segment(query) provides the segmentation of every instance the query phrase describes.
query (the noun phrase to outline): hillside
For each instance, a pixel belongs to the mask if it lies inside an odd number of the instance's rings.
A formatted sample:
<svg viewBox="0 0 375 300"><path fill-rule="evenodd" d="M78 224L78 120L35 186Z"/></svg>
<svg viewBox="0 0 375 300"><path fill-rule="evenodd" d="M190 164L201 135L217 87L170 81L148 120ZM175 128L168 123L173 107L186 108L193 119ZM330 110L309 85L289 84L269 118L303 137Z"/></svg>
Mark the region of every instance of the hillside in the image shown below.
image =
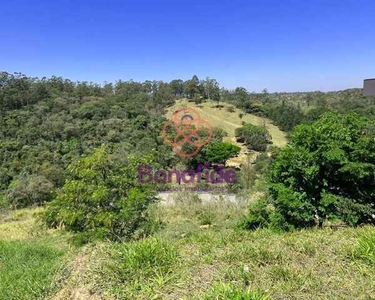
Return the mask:
<svg viewBox="0 0 375 300"><path fill-rule="evenodd" d="M246 161L246 158L249 152L247 148L242 144L237 142L235 136L235 129L241 127L243 122L250 123L259 126L265 126L271 136L273 146L282 147L287 144L286 133L282 131L276 126L269 119L260 117L253 114L244 113L244 112L230 104L224 102L220 102L220 108L217 107L217 102L211 101L205 101L200 104L196 104L195 102L184 99L180 99L172 106L168 107L167 112L167 118L171 117L175 111L184 107L191 107L196 109L200 113L202 118L208 121L211 126L220 128L227 132L228 136L224 138L224 141L228 141L236 144L241 147L241 151L238 157L228 160L227 165L230 166L237 166Z"/></svg>
<svg viewBox="0 0 375 300"><path fill-rule="evenodd" d="M357 90L335 93L282 94L250 93L240 87L230 91L220 88L217 82L209 79L200 80L195 76L190 80L129 82L120 81L103 85L66 80L62 78L37 79L18 74L0 73L0 299L77 299L186 299L221 300L244 299L375 299L375 230L374 192L375 188L375 107L373 98L359 97ZM223 139L241 146L240 156L228 160L240 151L237 147L222 141L223 133L217 129L215 139L206 149L189 158L179 157L163 139L163 126L177 109L191 105L214 127L219 127L229 135ZM158 183L172 191L173 184L166 181L169 172L185 172L185 176L207 161L211 162L200 175L200 181L189 182L193 192L183 188L171 193L172 201L165 203L158 197ZM227 168L235 180L227 182L212 201L205 201L199 192L218 183L210 178L218 164L237 166L253 156L243 168ZM241 134L247 145L260 129L268 140L267 129L276 148L263 153L250 152L235 140L235 130L244 123L250 123ZM237 201L230 202L225 195L228 191ZM146 177L145 181L140 180L140 168Z"/></svg>

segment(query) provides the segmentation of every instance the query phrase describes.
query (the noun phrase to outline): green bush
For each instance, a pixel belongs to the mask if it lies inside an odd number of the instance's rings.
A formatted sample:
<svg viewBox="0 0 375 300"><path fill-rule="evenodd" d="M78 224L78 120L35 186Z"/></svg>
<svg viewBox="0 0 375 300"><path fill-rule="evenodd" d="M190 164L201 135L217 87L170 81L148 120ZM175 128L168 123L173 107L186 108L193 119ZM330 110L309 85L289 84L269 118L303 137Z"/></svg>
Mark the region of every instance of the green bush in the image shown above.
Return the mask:
<svg viewBox="0 0 375 300"><path fill-rule="evenodd" d="M146 211L149 205L155 198L155 193L146 185L138 182L138 166L150 164L152 160L146 157L142 158L128 157L127 163L123 165L112 159L106 147L102 146L90 155L70 165L67 170L71 173L71 179L67 180L62 189L57 193L57 197L48 205L42 217L48 226L53 227L62 225L68 230L77 233L76 238L83 242L97 239L108 238L112 240L131 237L135 231L141 227L146 218Z"/></svg>
<svg viewBox="0 0 375 300"><path fill-rule="evenodd" d="M249 212L248 214L243 217L242 218L239 222L238 225L239 228L247 230L252 230L256 229L260 227L267 227L270 223L272 211L270 209L265 200L262 199L250 205Z"/></svg>
<svg viewBox="0 0 375 300"><path fill-rule="evenodd" d="M237 141L243 143L251 150L260 151L264 151L267 149L267 145L271 143L271 138L268 132L265 127L260 126L256 126L251 124L246 123L241 127L236 129L235 134Z"/></svg>
<svg viewBox="0 0 375 300"><path fill-rule="evenodd" d="M341 115L337 113L328 112L324 114L322 118L313 123L298 126L292 135L290 144L282 150L274 162L270 172L270 192L272 203L279 216L278 220L283 228L297 228L310 227L317 224L321 227L326 219L333 220L340 219L349 225L357 225L365 223L375 223L374 215L375 211L373 204L375 185L375 142L374 138L375 128L372 122L355 114Z"/></svg>
<svg viewBox="0 0 375 300"><path fill-rule="evenodd" d="M225 162L229 159L238 155L241 149L241 148L236 145L226 142L215 142L217 143L213 143L209 144L205 152L205 155L208 161L208 162L215 163L220 163L225 165Z"/></svg>
<svg viewBox="0 0 375 300"><path fill-rule="evenodd" d="M43 203L52 199L52 193L54 189L54 185L48 180L43 176L37 175L21 174L17 179L12 182L6 192L5 197L7 201L12 207L17 208L21 208L33 205L42 205Z"/></svg>

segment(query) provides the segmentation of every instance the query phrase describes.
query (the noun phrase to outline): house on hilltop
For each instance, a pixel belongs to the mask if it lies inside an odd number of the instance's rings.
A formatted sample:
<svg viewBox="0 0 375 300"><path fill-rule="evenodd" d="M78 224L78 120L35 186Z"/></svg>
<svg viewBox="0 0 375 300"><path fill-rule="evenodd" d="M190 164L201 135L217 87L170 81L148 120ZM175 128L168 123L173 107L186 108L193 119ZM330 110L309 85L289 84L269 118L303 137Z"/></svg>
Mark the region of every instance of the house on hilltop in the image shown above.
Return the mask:
<svg viewBox="0 0 375 300"><path fill-rule="evenodd" d="M375 78L371 79L365 79L364 81L363 94L366 96L375 96Z"/></svg>

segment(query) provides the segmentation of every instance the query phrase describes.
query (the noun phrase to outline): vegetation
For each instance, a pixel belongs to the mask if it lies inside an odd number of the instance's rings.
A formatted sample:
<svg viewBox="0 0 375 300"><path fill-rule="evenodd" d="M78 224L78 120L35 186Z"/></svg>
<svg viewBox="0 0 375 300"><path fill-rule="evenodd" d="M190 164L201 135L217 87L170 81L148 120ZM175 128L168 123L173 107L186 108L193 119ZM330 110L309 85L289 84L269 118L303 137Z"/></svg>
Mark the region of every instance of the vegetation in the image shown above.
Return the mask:
<svg viewBox="0 0 375 300"><path fill-rule="evenodd" d="M68 235L64 235L58 234L54 231L42 229L36 222L35 215L41 209L19 209L21 210L0 211L0 298L13 300L20 299L42 299L47 298L56 293L60 287L62 281L67 275L66 263L73 258L76 250L69 247L67 243Z"/></svg>
<svg viewBox="0 0 375 300"><path fill-rule="evenodd" d="M367 223L375 223L373 201L375 165L374 156L375 143L373 137L373 124L367 119L354 114L341 115L337 113L326 113L320 120L312 124L298 126L292 136L290 144L280 152L272 166L270 173L270 194L269 203L275 209L271 211L263 201L251 209L245 220L246 225L241 226L252 228L260 226L268 226L285 229L312 227L317 224L321 228L326 220L333 222L339 220L349 225L357 225Z"/></svg>
<svg viewBox="0 0 375 300"><path fill-rule="evenodd" d="M179 202L173 205L153 207L154 213L160 216L166 226L152 237L125 243L107 243L91 245L91 257L87 263L84 280L77 279L81 287L89 283L92 297L107 299L113 298L124 299L134 298L147 299L157 298L164 299L237 299L254 299L289 299L293 298L314 299L325 299L330 298L353 299L373 297L375 272L372 264L359 256L354 255L363 235L375 235L374 227L333 229L327 228L275 233L267 229L260 229L253 231L236 230L233 226L238 220L245 208L231 203L224 199L215 203L201 203L187 194L182 194L183 203ZM201 225L201 215L211 212L214 217L210 226Z"/></svg>
<svg viewBox="0 0 375 300"><path fill-rule="evenodd" d="M236 129L235 133L238 142L243 143L251 150L260 151L265 151L267 147L267 145L271 143L270 136L268 132L264 127L252 125L253 124L246 124L241 127Z"/></svg>
<svg viewBox="0 0 375 300"><path fill-rule="evenodd" d="M359 90L325 93L318 92L270 94L266 89L261 93L250 93L243 87L228 90L221 88L215 79L200 80L196 75L186 81L175 79L169 83L157 81L108 83L101 85L84 82L76 82L56 77L40 79L2 72L0 79L0 299L250 299L374 299L374 238L375 143L374 138L375 102L373 98L362 96ZM190 193L185 190L157 195L154 184L139 182L138 167L148 165L156 170L192 170L204 165L206 175L219 164L236 167L237 183L220 187L228 189L222 192ZM164 142L161 134L166 121L180 106L193 106L213 128L212 138L207 129L201 128L197 132L202 139L211 138L193 158L181 158ZM183 150L195 152L194 146L187 142ZM176 138L173 129L167 133L170 139ZM71 247L71 240L79 247Z"/></svg>
<svg viewBox="0 0 375 300"><path fill-rule="evenodd" d="M237 146L230 143L224 142L220 143L213 143L209 145L206 151L206 155L207 159L208 162L221 164L225 165L225 162L229 159L238 155L240 151L240 147Z"/></svg>
<svg viewBox="0 0 375 300"><path fill-rule="evenodd" d="M230 285L221 284L214 287L202 298L205 300L217 300L215 299L224 300L268 300L269 298L262 293L255 291L244 291Z"/></svg>
<svg viewBox="0 0 375 300"><path fill-rule="evenodd" d="M56 283L51 280L61 266L60 260L64 253L63 251L44 244L39 242L2 241L0 241L0 255L1 259L0 270L0 299L36 299L46 295L54 289Z"/></svg>
<svg viewBox="0 0 375 300"><path fill-rule="evenodd" d="M76 162L67 168L71 173L71 179L67 180L64 186L58 193L55 199L48 205L43 217L48 226L55 227L63 225L67 229L81 234L76 238L87 240L108 238L114 240L124 237L130 237L141 225L145 220L145 211L150 203L155 199L154 194L147 185L138 182L138 175L137 170L139 165L151 164L152 160L148 158L135 158L129 157L125 165L112 160L104 145L92 154Z"/></svg>

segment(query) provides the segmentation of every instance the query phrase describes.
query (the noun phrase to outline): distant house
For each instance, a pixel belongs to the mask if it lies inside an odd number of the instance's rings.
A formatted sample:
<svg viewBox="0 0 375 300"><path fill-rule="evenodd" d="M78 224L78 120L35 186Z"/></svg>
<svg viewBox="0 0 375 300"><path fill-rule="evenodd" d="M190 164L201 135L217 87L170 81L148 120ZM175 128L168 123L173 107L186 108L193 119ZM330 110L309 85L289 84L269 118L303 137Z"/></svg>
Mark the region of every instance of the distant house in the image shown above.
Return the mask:
<svg viewBox="0 0 375 300"><path fill-rule="evenodd" d="M368 79L364 80L363 94L366 96L375 96L375 78L371 79Z"/></svg>

